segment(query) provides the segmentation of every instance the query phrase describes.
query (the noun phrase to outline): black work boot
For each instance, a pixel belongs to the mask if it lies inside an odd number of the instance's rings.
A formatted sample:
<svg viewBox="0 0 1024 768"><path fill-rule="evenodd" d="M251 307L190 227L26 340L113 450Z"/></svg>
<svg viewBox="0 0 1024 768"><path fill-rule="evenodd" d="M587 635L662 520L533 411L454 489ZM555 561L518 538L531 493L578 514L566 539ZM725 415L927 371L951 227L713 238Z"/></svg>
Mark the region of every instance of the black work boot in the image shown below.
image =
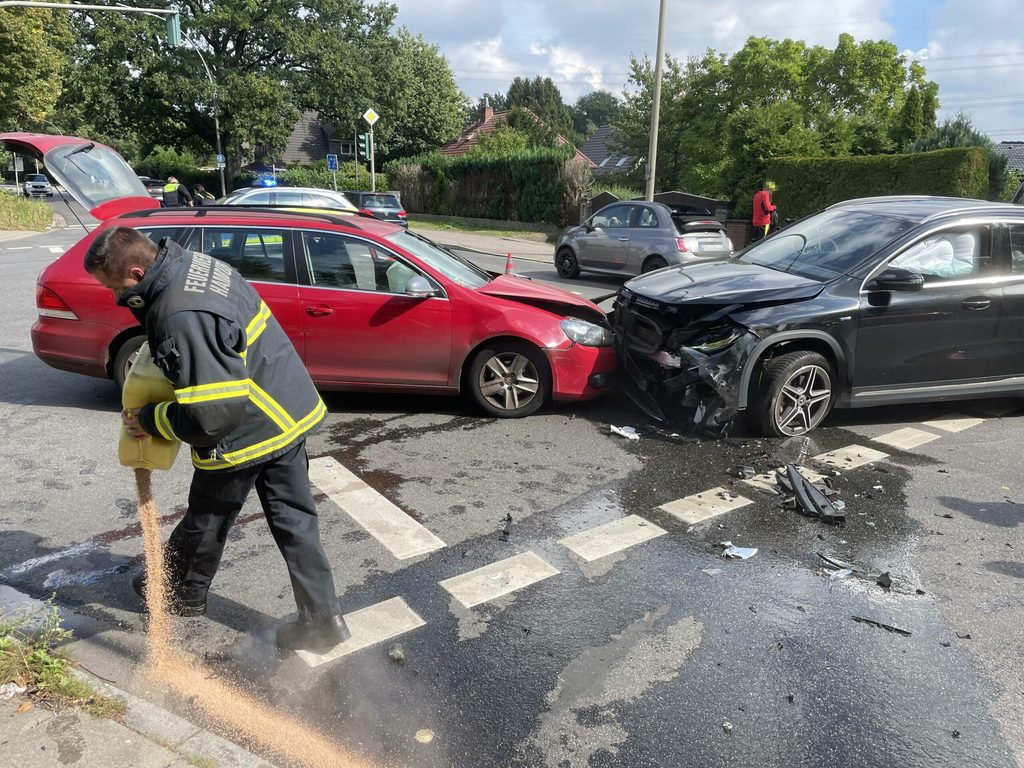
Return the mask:
<svg viewBox="0 0 1024 768"><path fill-rule="evenodd" d="M309 620L301 617L295 621L280 627L276 634L276 644L281 653L298 650L305 650L317 653L325 653L349 639L350 633L342 616L338 614L329 617Z"/></svg>
<svg viewBox="0 0 1024 768"><path fill-rule="evenodd" d="M182 594L171 586L168 590L167 610L171 614L184 617L193 617L205 615L207 608L205 597L189 597ZM142 570L132 578L132 587L142 600L146 603L146 571ZM145 607L148 609L148 602Z"/></svg>

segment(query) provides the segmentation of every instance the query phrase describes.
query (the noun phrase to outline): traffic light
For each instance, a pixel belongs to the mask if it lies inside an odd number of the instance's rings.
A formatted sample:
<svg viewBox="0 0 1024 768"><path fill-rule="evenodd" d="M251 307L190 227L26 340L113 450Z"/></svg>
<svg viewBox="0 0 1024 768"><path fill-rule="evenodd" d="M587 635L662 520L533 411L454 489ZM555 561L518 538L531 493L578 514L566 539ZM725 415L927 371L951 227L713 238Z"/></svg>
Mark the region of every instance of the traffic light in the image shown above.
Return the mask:
<svg viewBox="0 0 1024 768"><path fill-rule="evenodd" d="M172 47L182 46L182 37L180 21L180 15L175 8L175 12L166 16L165 21L168 45Z"/></svg>
<svg viewBox="0 0 1024 768"><path fill-rule="evenodd" d="M358 134L357 157L360 160L368 160L370 156L370 139L369 134Z"/></svg>

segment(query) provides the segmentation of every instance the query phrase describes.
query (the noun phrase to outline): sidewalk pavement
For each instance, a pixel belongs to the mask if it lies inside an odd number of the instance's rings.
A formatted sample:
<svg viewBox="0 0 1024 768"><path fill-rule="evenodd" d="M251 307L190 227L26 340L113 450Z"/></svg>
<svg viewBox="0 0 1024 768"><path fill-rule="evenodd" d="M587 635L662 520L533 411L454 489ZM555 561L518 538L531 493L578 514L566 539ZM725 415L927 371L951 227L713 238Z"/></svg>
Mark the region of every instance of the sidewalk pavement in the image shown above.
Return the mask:
<svg viewBox="0 0 1024 768"><path fill-rule="evenodd" d="M275 768L271 764L223 738L174 714L159 706L112 685L78 668L74 673L103 695L122 699L127 707L119 722L106 718L98 718L72 706L55 712L39 704L18 712L27 700L19 694L7 699L0 691L0 764L22 768L55 768L77 764L85 768L120 766L135 768L186 768L190 766L215 766L219 768ZM40 602L8 586L0 585L0 616L43 606Z"/></svg>
<svg viewBox="0 0 1024 768"><path fill-rule="evenodd" d="M485 235L455 231L411 228L417 233L448 247L473 251L484 254L504 257L510 252L515 259L523 259L554 264L554 246L549 243L511 236Z"/></svg>

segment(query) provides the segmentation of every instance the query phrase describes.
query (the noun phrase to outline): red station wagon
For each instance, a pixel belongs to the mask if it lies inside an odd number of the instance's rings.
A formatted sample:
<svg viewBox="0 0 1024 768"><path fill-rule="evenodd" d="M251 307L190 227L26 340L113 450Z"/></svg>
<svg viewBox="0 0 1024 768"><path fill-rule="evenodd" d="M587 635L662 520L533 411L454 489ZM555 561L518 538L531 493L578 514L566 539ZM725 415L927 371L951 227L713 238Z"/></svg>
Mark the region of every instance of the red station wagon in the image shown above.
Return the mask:
<svg viewBox="0 0 1024 768"><path fill-rule="evenodd" d="M604 314L595 304L572 293L515 276L491 274L430 241L400 227L360 215L305 209L204 207L160 209L122 158L108 147L82 139L40 134L0 134L6 149L40 158L54 178L103 224L40 273L37 288L38 320L31 330L34 352L52 367L122 381L144 334L129 311L116 305L111 294L83 270L83 255L98 233L112 226L132 226L156 241L168 236L188 249L200 251L232 265L252 282L293 342L318 387L324 390L402 391L443 394L466 393L491 416L516 417L532 414L548 400L565 401L591 399L610 387L617 364Z"/></svg>

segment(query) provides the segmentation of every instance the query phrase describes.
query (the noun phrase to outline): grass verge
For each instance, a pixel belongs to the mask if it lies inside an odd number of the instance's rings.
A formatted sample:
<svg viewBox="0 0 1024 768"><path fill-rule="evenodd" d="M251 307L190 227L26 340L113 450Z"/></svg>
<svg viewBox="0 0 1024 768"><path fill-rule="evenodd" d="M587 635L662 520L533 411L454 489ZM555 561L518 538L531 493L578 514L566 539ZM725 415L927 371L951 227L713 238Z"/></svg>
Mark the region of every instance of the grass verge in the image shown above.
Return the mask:
<svg viewBox="0 0 1024 768"><path fill-rule="evenodd" d="M7 617L0 617L0 686L12 683L24 691L31 701L59 706L78 706L96 717L119 719L125 712L124 700L100 695L87 683L75 677L72 671L76 663L58 650L57 646L71 638L72 632L63 628L58 610L51 600L47 602L41 622L28 629L32 616L23 616L11 620Z"/></svg>
<svg viewBox="0 0 1024 768"><path fill-rule="evenodd" d="M418 229L440 231L454 231L488 236L511 237L540 242L553 242L558 236L557 232L551 232L541 229L535 231L527 230L513 230L481 226L477 223L455 218L442 222L422 219L414 215L409 215L408 220L411 228Z"/></svg>
<svg viewBox="0 0 1024 768"><path fill-rule="evenodd" d="M44 231L51 223L53 218L51 209L45 203L29 200L0 190L0 230L17 230Z"/></svg>

